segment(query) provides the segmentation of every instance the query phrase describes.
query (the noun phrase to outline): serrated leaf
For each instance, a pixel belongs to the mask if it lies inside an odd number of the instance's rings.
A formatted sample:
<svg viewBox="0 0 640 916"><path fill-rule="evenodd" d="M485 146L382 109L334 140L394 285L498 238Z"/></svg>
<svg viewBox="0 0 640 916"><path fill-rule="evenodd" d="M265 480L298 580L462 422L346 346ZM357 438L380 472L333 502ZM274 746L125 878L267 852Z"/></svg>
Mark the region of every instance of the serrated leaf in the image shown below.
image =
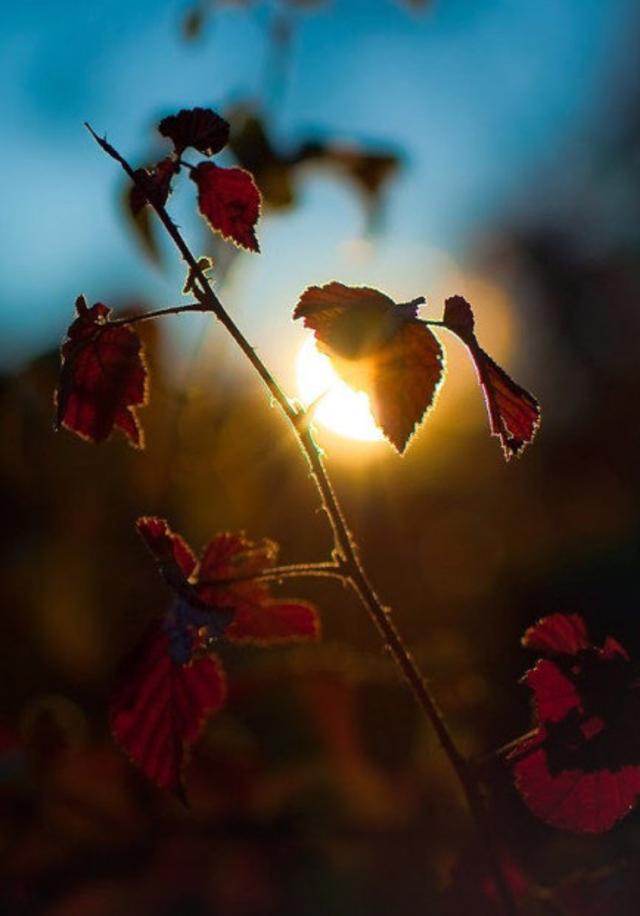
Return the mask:
<svg viewBox="0 0 640 916"><path fill-rule="evenodd" d="M525 644L552 657L539 660L523 681L532 690L536 727L533 734L524 738L509 755L517 787L532 812L552 826L577 832L602 832L609 829L635 806L640 790L640 741L637 735L637 722L640 711L640 682L626 652L614 638L608 637L601 649L589 641L584 623L578 615L556 614L542 620L525 635Z"/></svg>
<svg viewBox="0 0 640 916"><path fill-rule="evenodd" d="M165 117L158 126L159 133L173 142L177 156L180 157L184 150L190 147L195 149L204 155L211 156L221 151L227 144L229 137L229 125L227 121L211 109L197 108L191 109L183 109L175 115Z"/></svg>
<svg viewBox="0 0 640 916"><path fill-rule="evenodd" d="M226 698L226 680L218 659L211 657L199 657L186 664L176 664L169 650L169 636L162 626L154 624L148 631L139 645L123 664L120 679L110 701L110 722L114 738L135 765L157 786L182 795L183 770L190 750L199 737L207 718L223 706Z"/></svg>
<svg viewBox="0 0 640 916"><path fill-rule="evenodd" d="M233 609L234 616L225 633L227 639L234 642L267 644L317 638L319 634L319 622L317 612L313 605L305 601L273 599L267 582L254 578L274 565L277 555L277 545L267 539L255 544L241 535L221 534L212 540L204 550L199 570L196 588L200 598L208 604L222 605Z"/></svg>
<svg viewBox="0 0 640 916"><path fill-rule="evenodd" d="M363 287L349 287L336 281L321 287L309 287L302 295L294 311L294 319L303 318L305 326L313 330L320 349L329 356L336 371L348 385L369 395L373 417L388 440L402 453L416 428L434 402L443 374L443 354L437 338L417 317L417 307L423 299L399 305L386 295L374 289Z"/></svg>
<svg viewBox="0 0 640 916"><path fill-rule="evenodd" d="M539 403L530 393L516 383L479 345L475 333L475 323L471 306L462 296L455 296L446 299L443 320L444 325L458 336L466 345L476 369L478 379L483 391L489 419L491 433L500 439L506 460L521 454L525 447L532 442L540 423L541 412Z"/></svg>
<svg viewBox="0 0 640 916"><path fill-rule="evenodd" d="M202 162L191 173L191 178L197 184L199 210L213 232L249 251L259 252L260 248L255 232L255 225L260 215L261 203L260 193L250 173L241 168L221 168L210 162Z"/></svg>
<svg viewBox="0 0 640 916"><path fill-rule="evenodd" d="M76 318L69 328L61 350L62 363L59 384L53 397L56 407L56 428L62 426L95 443L104 441L116 427L120 429L135 448L142 448L144 439L135 409L147 403L147 373L142 344L136 333L127 326L109 324L108 318L111 310L100 302L89 308L83 296L76 300Z"/></svg>

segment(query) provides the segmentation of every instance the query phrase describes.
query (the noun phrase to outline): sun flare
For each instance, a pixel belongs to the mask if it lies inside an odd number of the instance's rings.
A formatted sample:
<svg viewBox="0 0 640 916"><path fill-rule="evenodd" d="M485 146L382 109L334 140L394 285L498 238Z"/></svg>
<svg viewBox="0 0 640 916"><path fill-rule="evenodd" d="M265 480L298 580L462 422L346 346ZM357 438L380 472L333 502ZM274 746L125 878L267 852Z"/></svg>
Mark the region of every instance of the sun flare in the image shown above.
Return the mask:
<svg viewBox="0 0 640 916"><path fill-rule="evenodd" d="M296 370L297 384L300 398L306 406L320 398L314 413L315 420L332 431L346 438L368 442L382 441L383 437L372 416L367 395L362 392L356 392L339 379L332 366L329 358L318 351L313 337L309 337L302 346L297 357Z"/></svg>

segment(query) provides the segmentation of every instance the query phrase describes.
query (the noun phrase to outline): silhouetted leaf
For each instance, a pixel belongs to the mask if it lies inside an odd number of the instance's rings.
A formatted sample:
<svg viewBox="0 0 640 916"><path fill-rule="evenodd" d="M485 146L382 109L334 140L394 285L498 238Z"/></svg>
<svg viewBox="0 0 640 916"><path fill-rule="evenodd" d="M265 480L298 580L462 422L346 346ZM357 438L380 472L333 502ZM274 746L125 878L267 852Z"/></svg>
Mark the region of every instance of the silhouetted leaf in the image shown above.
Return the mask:
<svg viewBox="0 0 640 916"><path fill-rule="evenodd" d="M189 147L194 148L204 155L211 156L221 151L227 144L229 137L229 125L227 121L211 109L196 108L181 110L178 114L166 117L161 121L158 127L159 132L173 142L178 157Z"/></svg>
<svg viewBox="0 0 640 916"><path fill-rule="evenodd" d="M484 393L489 418L491 433L500 438L506 460L520 454L533 439L540 423L540 406L535 398L511 379L509 375L479 346L475 334L473 313L469 304L462 296L455 296L446 300L443 320L445 325L459 337L467 346L475 366L479 381Z"/></svg>
<svg viewBox="0 0 640 916"><path fill-rule="evenodd" d="M417 319L417 307L423 299L399 305L379 291L364 287L348 287L336 281L321 287L309 287L302 295L294 311L294 318L303 318L305 326L313 330L320 349L330 357L337 372L351 387L366 392L370 399L372 413L387 439L402 453L415 429L433 403L443 374L443 355L439 342L428 328Z"/></svg>
<svg viewBox="0 0 640 916"><path fill-rule="evenodd" d="M150 199L157 201L160 205L164 206L171 192L171 179L181 170L179 165L172 157L167 157L159 162L156 166L146 169L139 169L134 172L137 182L130 190L130 206L133 217L137 216L141 209L148 204Z"/></svg>
<svg viewBox="0 0 640 916"><path fill-rule="evenodd" d="M166 520L153 517L140 517L136 523L137 530L156 559L162 572L168 567L176 567L184 578L188 579L194 571L197 565L197 561L190 547L182 537L171 530Z"/></svg>
<svg viewBox="0 0 640 916"><path fill-rule="evenodd" d="M198 198L199 208L213 232L217 232L224 238L250 251L259 252L259 246L254 229L260 214L261 197L250 173L241 168L221 168L210 162L202 162L191 173L191 177L198 187Z"/></svg>
<svg viewBox="0 0 640 916"><path fill-rule="evenodd" d="M110 326L108 319L111 310L100 302L89 308L84 297L80 296L76 302L77 317L68 330L67 338L61 348L62 364L59 384L53 397L57 406L56 427L62 426L95 443L105 440L115 427L119 428L134 446L140 448L143 444L143 436L135 409L147 403L147 374L141 342L136 334L127 326Z"/></svg>

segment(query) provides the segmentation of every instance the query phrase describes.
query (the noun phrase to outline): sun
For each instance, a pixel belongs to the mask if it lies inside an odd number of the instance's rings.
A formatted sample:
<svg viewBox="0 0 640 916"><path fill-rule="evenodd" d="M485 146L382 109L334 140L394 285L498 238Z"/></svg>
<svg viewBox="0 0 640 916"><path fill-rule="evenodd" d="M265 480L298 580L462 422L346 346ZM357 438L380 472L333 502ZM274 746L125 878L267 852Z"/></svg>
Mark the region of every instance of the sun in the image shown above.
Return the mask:
<svg viewBox="0 0 640 916"><path fill-rule="evenodd" d="M299 395L305 406L320 398L314 413L314 419L320 424L343 437L358 441L371 442L381 441L383 437L372 416L367 395L362 392L356 392L339 379L332 366L329 358L318 351L313 337L309 337L299 351L296 363L296 373Z"/></svg>

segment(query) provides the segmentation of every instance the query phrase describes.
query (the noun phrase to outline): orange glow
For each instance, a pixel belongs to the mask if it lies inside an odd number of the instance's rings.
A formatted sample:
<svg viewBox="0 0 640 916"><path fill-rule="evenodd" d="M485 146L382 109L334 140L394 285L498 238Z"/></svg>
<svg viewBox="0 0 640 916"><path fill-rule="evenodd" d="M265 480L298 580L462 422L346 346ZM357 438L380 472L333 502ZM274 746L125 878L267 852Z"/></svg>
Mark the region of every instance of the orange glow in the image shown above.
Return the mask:
<svg viewBox="0 0 640 916"><path fill-rule="evenodd" d="M302 401L307 405L321 398L314 414L317 422L334 432L346 438L359 441L370 442L381 441L383 437L372 416L367 395L353 390L338 378L328 358L317 350L313 337L309 337L300 349L296 364L297 387Z"/></svg>

